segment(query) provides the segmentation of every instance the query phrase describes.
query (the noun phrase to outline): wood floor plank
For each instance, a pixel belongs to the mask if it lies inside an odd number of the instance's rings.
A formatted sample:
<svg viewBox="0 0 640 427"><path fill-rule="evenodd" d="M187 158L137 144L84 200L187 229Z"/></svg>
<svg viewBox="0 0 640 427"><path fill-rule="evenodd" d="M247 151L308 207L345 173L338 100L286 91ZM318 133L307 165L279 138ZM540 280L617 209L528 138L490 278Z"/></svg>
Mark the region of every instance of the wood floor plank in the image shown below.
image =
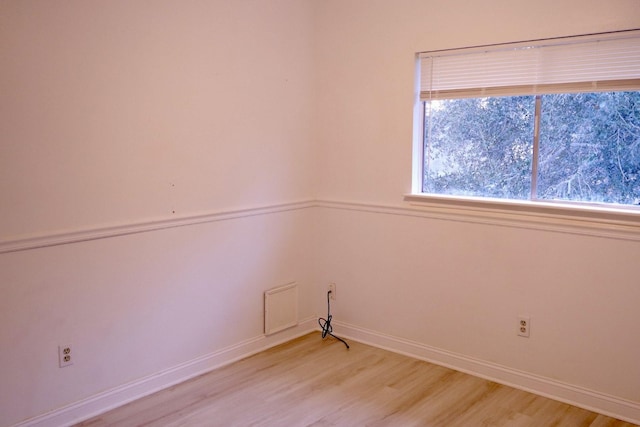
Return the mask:
<svg viewBox="0 0 640 427"><path fill-rule="evenodd" d="M347 350L342 343L331 339L323 340L319 333L312 333L146 397L81 423L77 427L129 426L164 427L191 426L292 426L326 427L333 426L461 426L530 427L548 426L630 427L635 425L435 365L355 342L350 343L351 349Z"/></svg>

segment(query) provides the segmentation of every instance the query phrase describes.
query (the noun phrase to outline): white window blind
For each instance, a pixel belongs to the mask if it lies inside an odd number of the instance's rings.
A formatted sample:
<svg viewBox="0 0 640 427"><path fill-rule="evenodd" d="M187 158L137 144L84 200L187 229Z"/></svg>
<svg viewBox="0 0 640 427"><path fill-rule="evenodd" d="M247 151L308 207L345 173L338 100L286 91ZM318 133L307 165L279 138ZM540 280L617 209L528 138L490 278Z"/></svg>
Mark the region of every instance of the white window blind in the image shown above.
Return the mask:
<svg viewBox="0 0 640 427"><path fill-rule="evenodd" d="M499 45L484 47L420 53L420 95L422 100L447 99L478 97L528 95L552 93L590 92L624 90L640 90L640 29L613 33Z"/></svg>

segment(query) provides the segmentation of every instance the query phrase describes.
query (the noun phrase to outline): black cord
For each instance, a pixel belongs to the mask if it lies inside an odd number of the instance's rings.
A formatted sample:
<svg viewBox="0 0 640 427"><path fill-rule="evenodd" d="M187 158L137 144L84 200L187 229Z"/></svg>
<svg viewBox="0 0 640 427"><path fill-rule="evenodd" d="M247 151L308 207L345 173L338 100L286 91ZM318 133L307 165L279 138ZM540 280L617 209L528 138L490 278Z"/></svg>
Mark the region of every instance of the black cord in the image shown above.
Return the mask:
<svg viewBox="0 0 640 427"><path fill-rule="evenodd" d="M347 342L343 339L332 334L333 330L331 324L332 316L330 313L330 297L331 291L327 291L327 301L328 313L327 318L318 318L318 322L322 330L322 338L325 339L327 335L329 335L345 344L346 348L348 349L350 348Z"/></svg>

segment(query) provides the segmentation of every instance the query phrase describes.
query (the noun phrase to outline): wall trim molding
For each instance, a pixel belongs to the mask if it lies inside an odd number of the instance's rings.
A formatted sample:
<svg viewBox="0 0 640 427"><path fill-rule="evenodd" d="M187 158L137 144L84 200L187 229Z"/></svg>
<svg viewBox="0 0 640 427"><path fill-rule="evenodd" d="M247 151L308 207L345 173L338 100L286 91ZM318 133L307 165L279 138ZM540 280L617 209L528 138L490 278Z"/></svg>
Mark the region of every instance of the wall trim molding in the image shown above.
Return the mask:
<svg viewBox="0 0 640 427"><path fill-rule="evenodd" d="M233 219L270 214L294 210L305 209L316 205L312 200L266 205L258 207L210 212L174 217L175 216L106 226L94 227L22 237L12 238L0 242L0 254L74 243L159 230Z"/></svg>
<svg viewBox="0 0 640 427"><path fill-rule="evenodd" d="M409 206L396 206L379 204L330 200L317 200L315 205L323 208L347 210L382 214L436 219L441 220L483 224L496 226L540 230L570 234L591 236L622 240L640 241L640 217L639 213L604 212L581 209L572 209L559 206L533 206L526 209L519 205L486 207L448 201L418 201L410 197L404 197Z"/></svg>
<svg viewBox="0 0 640 427"><path fill-rule="evenodd" d="M564 208L559 206L536 206L524 209L518 204L511 206L503 204L489 208L478 205L436 199L427 201L415 199L412 195L404 197L409 206L398 206L382 204L340 201L327 199L309 200L267 205L256 207L195 214L178 217L170 217L65 231L11 238L0 242L0 254L88 241L186 226L317 207L392 215L484 224L498 226L539 230L623 240L640 241L640 216L636 213L616 213Z"/></svg>
<svg viewBox="0 0 640 427"><path fill-rule="evenodd" d="M44 414L13 425L15 427L70 426L126 404L133 401L229 364L314 331L318 329L317 317L313 316L300 321L297 326L270 336L261 335L246 340L192 360L90 397Z"/></svg>
<svg viewBox="0 0 640 427"><path fill-rule="evenodd" d="M381 333L346 323L337 321L333 323L338 329L337 334L342 337L422 360L532 393L636 424L640 424L640 403L620 398L508 367L430 346L417 342Z"/></svg>

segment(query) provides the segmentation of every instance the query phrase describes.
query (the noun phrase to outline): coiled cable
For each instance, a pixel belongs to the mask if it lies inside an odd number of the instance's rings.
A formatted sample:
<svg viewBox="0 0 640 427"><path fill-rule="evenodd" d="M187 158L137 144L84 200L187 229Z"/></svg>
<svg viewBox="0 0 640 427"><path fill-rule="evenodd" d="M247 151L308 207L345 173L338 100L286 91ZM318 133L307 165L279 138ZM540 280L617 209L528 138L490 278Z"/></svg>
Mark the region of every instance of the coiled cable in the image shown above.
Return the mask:
<svg viewBox="0 0 640 427"><path fill-rule="evenodd" d="M329 335L345 344L346 348L348 349L350 348L348 344L345 340L341 338L336 336L332 333L333 329L331 324L332 316L330 312L330 297L331 291L327 291L327 300L328 314L326 319L321 317L322 318L317 319L322 331L322 338L325 339Z"/></svg>

